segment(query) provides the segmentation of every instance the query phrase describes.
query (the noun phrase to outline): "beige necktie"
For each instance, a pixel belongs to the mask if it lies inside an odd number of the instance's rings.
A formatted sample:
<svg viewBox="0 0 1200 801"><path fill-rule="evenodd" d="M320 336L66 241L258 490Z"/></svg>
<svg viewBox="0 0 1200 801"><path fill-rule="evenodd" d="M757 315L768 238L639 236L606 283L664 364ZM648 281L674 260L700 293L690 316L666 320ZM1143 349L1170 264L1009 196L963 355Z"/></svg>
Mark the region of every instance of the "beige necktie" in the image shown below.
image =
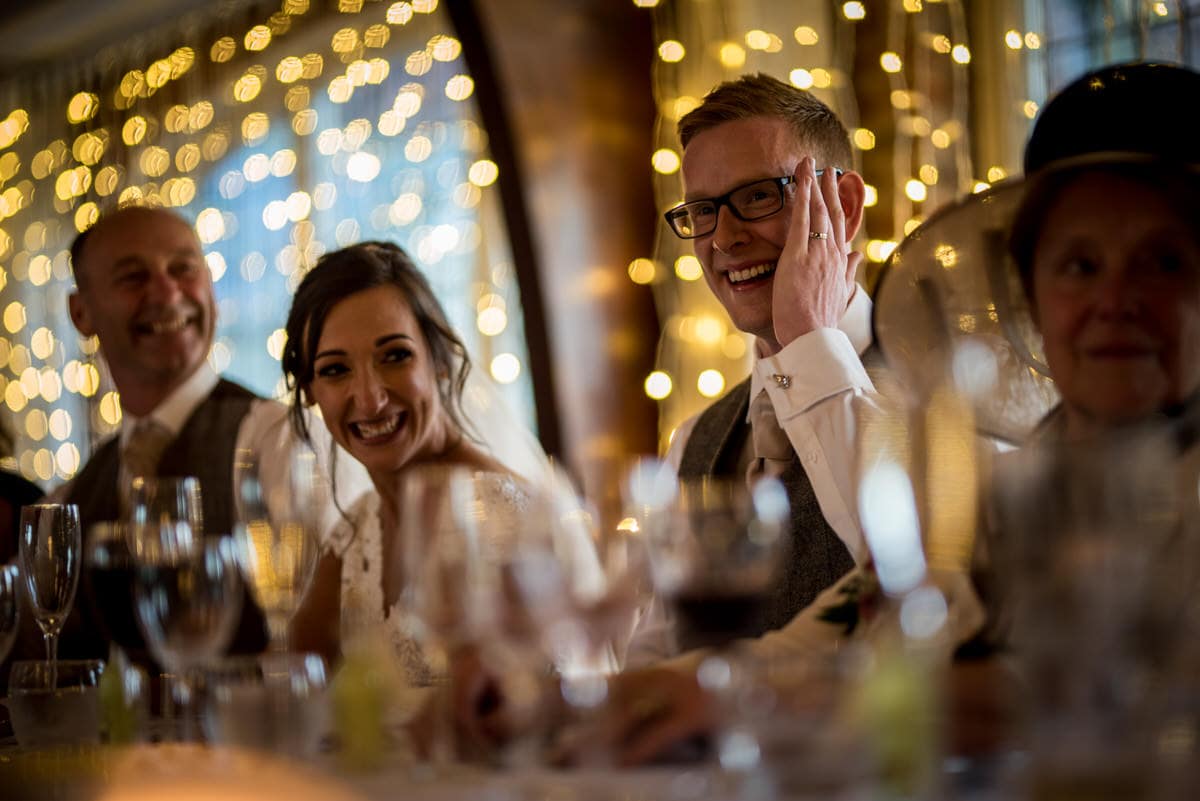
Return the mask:
<svg viewBox="0 0 1200 801"><path fill-rule="evenodd" d="M780 426L768 393L764 389L759 392L750 405L750 416L754 454L747 471L747 482L752 485L759 477L766 476L779 477L784 473L793 458L793 450L786 434Z"/></svg>
<svg viewBox="0 0 1200 801"><path fill-rule="evenodd" d="M138 422L121 451L121 471L122 487L128 486L132 479L139 476L151 477L156 475L159 461L167 446L173 438L172 432L166 426L149 418Z"/></svg>

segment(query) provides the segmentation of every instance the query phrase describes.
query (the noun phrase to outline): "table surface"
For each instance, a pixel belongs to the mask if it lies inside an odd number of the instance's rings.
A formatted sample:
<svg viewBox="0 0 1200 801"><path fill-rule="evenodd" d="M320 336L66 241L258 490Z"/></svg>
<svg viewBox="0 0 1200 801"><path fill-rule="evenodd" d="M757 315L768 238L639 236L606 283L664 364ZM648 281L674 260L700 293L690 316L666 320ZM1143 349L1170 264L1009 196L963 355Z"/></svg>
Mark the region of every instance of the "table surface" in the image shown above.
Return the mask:
<svg viewBox="0 0 1200 801"><path fill-rule="evenodd" d="M145 744L122 748L95 748L48 752L25 752L10 738L0 741L0 799L96 799L100 801L148 801L166 798L220 798L224 801L390 801L408 799L432 801L706 801L739 797L738 788L749 781L746 797L786 797L796 801L877 798L878 790L855 780L849 783L805 767L800 753L788 777L773 769L750 777L723 773L714 765L681 765L619 770L609 768L497 770L473 765L451 765L436 770L399 755L370 771L347 771L331 753L300 761L243 749L177 743ZM945 784L954 789L944 797L973 801L1008 801L1018 797L1015 784L995 765L965 771L961 765L945 774Z"/></svg>

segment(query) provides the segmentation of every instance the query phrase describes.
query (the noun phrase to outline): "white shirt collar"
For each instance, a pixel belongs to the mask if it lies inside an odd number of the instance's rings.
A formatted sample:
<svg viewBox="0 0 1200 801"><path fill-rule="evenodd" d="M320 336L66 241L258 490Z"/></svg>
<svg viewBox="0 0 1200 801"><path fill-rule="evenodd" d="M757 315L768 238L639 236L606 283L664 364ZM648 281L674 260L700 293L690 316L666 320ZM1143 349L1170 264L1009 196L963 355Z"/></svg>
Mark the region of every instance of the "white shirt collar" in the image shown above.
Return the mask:
<svg viewBox="0 0 1200 801"><path fill-rule="evenodd" d="M143 419L149 418L169 429L176 436L192 413L217 385L220 378L205 359L189 377L145 417L137 417L123 412L123 422L120 434L120 443L124 446L136 425Z"/></svg>
<svg viewBox="0 0 1200 801"><path fill-rule="evenodd" d="M839 321L838 330L844 332L860 358L873 342L871 322L873 303L866 291L856 283L852 296L845 312ZM765 387L765 380L757 369L751 369L750 399L753 400ZM756 348L754 360L756 366L760 360ZM748 412L746 420L750 419Z"/></svg>

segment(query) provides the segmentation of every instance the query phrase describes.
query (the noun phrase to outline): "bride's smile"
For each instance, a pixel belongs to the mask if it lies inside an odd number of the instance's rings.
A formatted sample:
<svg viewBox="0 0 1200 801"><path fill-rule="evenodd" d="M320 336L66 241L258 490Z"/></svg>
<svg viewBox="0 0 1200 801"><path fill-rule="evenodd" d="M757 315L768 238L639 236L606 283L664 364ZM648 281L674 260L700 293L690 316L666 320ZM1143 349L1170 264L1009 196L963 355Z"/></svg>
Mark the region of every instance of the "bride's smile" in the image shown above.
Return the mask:
<svg viewBox="0 0 1200 801"><path fill-rule="evenodd" d="M350 424L351 429L354 434L370 444L376 444L376 441L390 437L404 422L407 415L403 412L375 420L354 422Z"/></svg>

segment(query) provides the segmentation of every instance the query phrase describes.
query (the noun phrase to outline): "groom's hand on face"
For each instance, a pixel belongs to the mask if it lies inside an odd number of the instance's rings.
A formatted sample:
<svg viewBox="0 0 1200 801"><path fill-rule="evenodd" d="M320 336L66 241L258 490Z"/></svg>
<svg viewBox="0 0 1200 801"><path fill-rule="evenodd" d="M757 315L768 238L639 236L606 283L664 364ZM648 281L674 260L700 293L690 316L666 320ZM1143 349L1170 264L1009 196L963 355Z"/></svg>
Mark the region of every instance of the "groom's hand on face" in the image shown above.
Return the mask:
<svg viewBox="0 0 1200 801"><path fill-rule="evenodd" d="M819 328L837 328L855 287L855 274L863 256L849 250L846 234L846 218L839 194L837 170L829 167L818 177L814 160L810 157L801 161L795 170L796 190L791 209L791 217L787 242L779 258L773 284L772 317L776 338L781 347L797 338Z"/></svg>

